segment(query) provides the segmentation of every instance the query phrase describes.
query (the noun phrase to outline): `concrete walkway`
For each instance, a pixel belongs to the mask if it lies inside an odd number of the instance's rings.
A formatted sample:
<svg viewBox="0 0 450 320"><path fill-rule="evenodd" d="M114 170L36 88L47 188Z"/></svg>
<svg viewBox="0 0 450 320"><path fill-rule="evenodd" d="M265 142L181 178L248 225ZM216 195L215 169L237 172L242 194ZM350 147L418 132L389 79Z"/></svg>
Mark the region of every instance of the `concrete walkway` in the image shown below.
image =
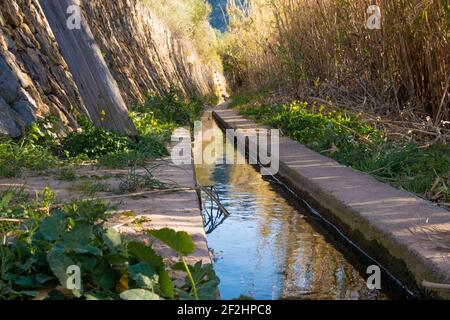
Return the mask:
<svg viewBox="0 0 450 320"><path fill-rule="evenodd" d="M450 284L450 212L430 202L381 182L369 175L344 166L329 158L325 157L286 137L281 137L279 145L280 155L280 170L278 177L307 201L373 257L385 266L397 277L406 283L424 289L422 285L423 281ZM214 116L224 128L241 129L254 129L263 127L239 115L237 111L228 109L228 104L224 104L215 110ZM423 290L433 297L450 299L450 290L429 289Z"/></svg>
<svg viewBox="0 0 450 320"><path fill-rule="evenodd" d="M144 230L153 229L170 228L180 231L185 231L192 236L196 245L196 252L187 259L190 264L201 260L205 263L211 263L211 258L209 252L200 209L200 202L196 190L196 185L193 165L173 165L170 158L148 163L147 168L157 166L151 173L158 179L170 185L170 190L147 190L143 189L130 192L114 192L129 173L127 169L112 170L98 167L94 165L78 166L71 167L77 177L74 181L63 181L58 179L58 170L43 175L27 172L19 179L0 179L0 191L12 188L22 188L29 194L33 196L41 192L47 187L56 193L56 203L63 203L75 200L86 199L99 199L114 206L107 224L125 235L146 243L152 242L156 250L168 259L176 259L176 255L169 249L146 234ZM146 173L145 169L141 168L135 172L142 175ZM187 148L191 147L189 136L184 141L189 144Z"/></svg>

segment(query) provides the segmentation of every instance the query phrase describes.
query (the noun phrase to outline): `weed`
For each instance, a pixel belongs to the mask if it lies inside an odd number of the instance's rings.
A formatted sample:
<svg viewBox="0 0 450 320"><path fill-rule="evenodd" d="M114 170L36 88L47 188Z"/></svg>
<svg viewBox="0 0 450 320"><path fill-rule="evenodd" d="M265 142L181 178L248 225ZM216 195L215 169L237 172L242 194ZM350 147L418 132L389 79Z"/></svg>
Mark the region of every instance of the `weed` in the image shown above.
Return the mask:
<svg viewBox="0 0 450 320"><path fill-rule="evenodd" d="M213 299L219 282L210 265L184 266L184 270L190 280L180 288L175 288L174 283L162 258L151 247L141 243L130 241L114 230L104 226L107 216L108 207L99 201L80 201L64 205L57 209L52 209L49 214L43 215L32 206L23 209L30 218L23 227L18 227L14 239L0 244L0 299L31 299L46 291L45 300L57 299L61 300L72 299L93 300L104 299L145 300L162 299L191 299L196 298ZM184 256L193 252L195 247L191 237L183 232L165 230L151 232L170 247ZM75 265L81 268L81 288L67 288L69 275L67 271L69 267ZM7 201L1 200L1 212L12 211Z"/></svg>
<svg viewBox="0 0 450 320"><path fill-rule="evenodd" d="M290 104L271 106L241 97L239 107L241 114L252 117L258 121L282 129L283 133L300 142L312 149L333 158L341 163L359 170L373 174L377 178L393 185L429 198L436 200L448 201L449 186L446 182L450 169L450 146L443 144L435 144L427 148L421 148L413 141L391 141L385 138L385 134L354 116L343 112L326 112L324 108L309 105L298 101ZM437 180L440 186L431 190ZM432 191L433 195L428 194Z"/></svg>
<svg viewBox="0 0 450 320"><path fill-rule="evenodd" d="M155 115L153 116L161 122L178 125L191 125L195 120L199 118L202 113L203 107L201 102L195 100L189 101L183 98L182 94L177 89L173 88L165 95L161 96L149 96L144 106L137 110L144 110L149 113Z"/></svg>
<svg viewBox="0 0 450 320"><path fill-rule="evenodd" d="M128 168L127 174L120 178L121 182L118 188L118 193L122 193L135 192L141 189L148 190L161 190L170 188L170 185L159 180L154 176L153 171L157 166L154 166L149 168L145 167L141 167L144 173L138 172L139 167L135 165Z"/></svg>
<svg viewBox="0 0 450 320"><path fill-rule="evenodd" d="M17 142L11 139L7 139L0 143L0 177L17 177L22 173L23 169L27 169L41 172L46 170L59 164L58 160L51 152L48 148L28 143L24 138L22 141Z"/></svg>
<svg viewBox="0 0 450 320"><path fill-rule="evenodd" d="M97 159L97 158L111 153L126 152L132 148L132 143L129 138L107 130L102 128L96 128L90 126L83 131L69 134L62 142L63 148L69 157L75 157L80 155L84 155L91 159Z"/></svg>
<svg viewBox="0 0 450 320"><path fill-rule="evenodd" d="M88 179L83 179L80 184L79 184L75 187L78 189L84 194L88 196L93 196L97 193L102 192L107 192L111 191L111 188L106 184L98 182L93 182Z"/></svg>
<svg viewBox="0 0 450 320"><path fill-rule="evenodd" d="M76 179L76 174L74 170L70 168L62 168L58 173L57 179L59 180L66 181L75 181Z"/></svg>

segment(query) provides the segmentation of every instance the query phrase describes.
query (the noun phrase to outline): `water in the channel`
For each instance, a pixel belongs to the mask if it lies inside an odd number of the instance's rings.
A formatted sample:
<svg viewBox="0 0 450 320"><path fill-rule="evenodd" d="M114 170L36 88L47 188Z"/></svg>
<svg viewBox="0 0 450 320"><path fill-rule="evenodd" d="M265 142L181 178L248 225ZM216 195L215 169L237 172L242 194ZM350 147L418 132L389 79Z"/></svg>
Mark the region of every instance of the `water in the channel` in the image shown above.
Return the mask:
<svg viewBox="0 0 450 320"><path fill-rule="evenodd" d="M367 275L363 272L366 266L362 262L357 269L346 247L337 243L336 237L324 228L321 221L281 192L279 187L268 179L264 179L257 168L250 165L205 164L195 166L198 183L204 186L215 186L224 205L232 215L208 236L208 244L214 255L214 267L221 281L220 294L223 299L232 299L243 295L258 299L388 299L384 292L368 290L366 282ZM223 134L214 121L210 112L203 117L203 130L214 129L215 139L223 139ZM203 141L204 149L214 141Z"/></svg>

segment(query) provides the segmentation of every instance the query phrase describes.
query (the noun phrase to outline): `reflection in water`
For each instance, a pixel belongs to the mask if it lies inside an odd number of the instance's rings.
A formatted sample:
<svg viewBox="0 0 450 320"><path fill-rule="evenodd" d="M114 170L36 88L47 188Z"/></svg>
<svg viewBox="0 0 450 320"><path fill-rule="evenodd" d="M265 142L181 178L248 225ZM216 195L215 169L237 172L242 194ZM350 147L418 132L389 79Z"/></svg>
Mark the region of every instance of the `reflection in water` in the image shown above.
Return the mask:
<svg viewBox="0 0 450 320"><path fill-rule="evenodd" d="M221 226L208 236L208 243L215 255L215 269L221 280L220 291L223 299L230 299L238 297L242 294L259 299L386 299L382 292L368 290L364 279L339 250L323 235L327 232L322 230L313 217L292 204L276 191L275 187L268 181L264 180L256 169L249 165L226 165L222 164L210 165L203 164L196 166L197 181L202 185L215 185L223 203L231 215ZM203 129L216 128L216 138L223 139L223 134L212 119L211 113L207 113L203 120ZM203 141L203 149L212 141Z"/></svg>

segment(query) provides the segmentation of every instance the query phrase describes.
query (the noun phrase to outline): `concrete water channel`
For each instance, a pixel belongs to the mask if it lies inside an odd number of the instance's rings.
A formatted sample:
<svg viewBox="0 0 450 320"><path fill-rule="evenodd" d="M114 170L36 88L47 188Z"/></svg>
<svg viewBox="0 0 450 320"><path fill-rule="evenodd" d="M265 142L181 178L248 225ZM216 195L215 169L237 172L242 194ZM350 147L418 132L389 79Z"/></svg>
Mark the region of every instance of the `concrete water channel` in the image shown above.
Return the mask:
<svg viewBox="0 0 450 320"><path fill-rule="evenodd" d="M208 245L212 253L215 269L221 280L220 291L222 299L232 299L244 295L259 299L354 299L373 300L405 297L404 292L392 281L383 282L383 290L369 290L367 286L367 266L374 264L365 255L351 247L348 242L325 223L297 198L290 194L274 177L264 178L254 166L247 164L220 164L221 160L213 164L196 164L195 169L198 183L203 186L214 186L222 204L231 215L207 235ZM207 152L218 160L223 159L224 155L221 151L210 153L216 138L225 143L233 143L224 139L224 133L215 121L211 112L207 112L202 119L203 136L202 151ZM206 208L209 203L208 195L203 195L203 202Z"/></svg>

